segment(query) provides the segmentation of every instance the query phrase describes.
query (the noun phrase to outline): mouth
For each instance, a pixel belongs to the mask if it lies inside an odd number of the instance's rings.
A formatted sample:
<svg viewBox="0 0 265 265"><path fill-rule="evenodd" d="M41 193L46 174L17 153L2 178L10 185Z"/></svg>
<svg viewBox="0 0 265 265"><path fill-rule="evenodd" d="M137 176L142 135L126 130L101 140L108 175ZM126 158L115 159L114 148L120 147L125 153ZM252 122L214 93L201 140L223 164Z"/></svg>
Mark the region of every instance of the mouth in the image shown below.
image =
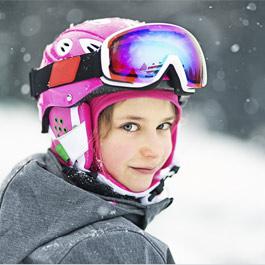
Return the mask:
<svg viewBox="0 0 265 265"><path fill-rule="evenodd" d="M144 168L130 167L131 168L135 171L139 172L137 173L148 174L152 174L156 172L156 168Z"/></svg>

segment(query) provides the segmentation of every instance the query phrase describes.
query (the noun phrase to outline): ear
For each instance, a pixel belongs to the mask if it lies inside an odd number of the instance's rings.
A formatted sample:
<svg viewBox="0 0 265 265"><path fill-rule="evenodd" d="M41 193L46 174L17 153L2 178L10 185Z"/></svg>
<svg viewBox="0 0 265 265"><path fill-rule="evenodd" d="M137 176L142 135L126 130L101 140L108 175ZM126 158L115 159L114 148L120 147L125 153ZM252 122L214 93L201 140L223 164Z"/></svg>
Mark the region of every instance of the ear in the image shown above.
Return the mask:
<svg viewBox="0 0 265 265"><path fill-rule="evenodd" d="M78 106L69 108L55 107L52 108L49 114L49 121L50 129L49 131L51 135L53 140L52 147L53 151L66 163L72 165L76 163L78 168L83 169L89 169L93 160L93 148L92 129L90 108L87 103L83 103Z"/></svg>

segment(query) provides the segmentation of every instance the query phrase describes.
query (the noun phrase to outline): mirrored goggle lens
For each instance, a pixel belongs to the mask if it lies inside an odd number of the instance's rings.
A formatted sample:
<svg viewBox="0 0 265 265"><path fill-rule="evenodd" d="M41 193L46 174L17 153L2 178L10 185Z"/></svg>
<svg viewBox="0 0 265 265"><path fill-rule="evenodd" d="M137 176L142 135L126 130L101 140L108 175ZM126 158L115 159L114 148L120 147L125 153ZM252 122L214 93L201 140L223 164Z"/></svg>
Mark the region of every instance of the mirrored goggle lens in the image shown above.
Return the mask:
<svg viewBox="0 0 265 265"><path fill-rule="evenodd" d="M130 30L125 34L119 35L110 41L109 46L110 67L109 67L111 79L113 80L125 82L139 82L146 83L156 76L165 62L169 55L173 55L177 56L183 65L188 83L187 84L188 87L203 87L203 78L205 66L205 61L200 46L192 35L187 31L180 27L172 25L150 25L148 26L143 26L140 28Z"/></svg>

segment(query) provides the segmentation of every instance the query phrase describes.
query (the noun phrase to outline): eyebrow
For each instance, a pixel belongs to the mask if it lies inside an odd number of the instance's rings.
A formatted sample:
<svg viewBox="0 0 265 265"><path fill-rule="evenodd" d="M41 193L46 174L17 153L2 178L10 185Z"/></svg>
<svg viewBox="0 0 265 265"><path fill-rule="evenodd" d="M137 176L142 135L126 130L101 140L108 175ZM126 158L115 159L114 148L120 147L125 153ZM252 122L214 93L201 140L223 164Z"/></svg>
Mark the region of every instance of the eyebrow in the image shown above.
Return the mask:
<svg viewBox="0 0 265 265"><path fill-rule="evenodd" d="M146 119L142 117L136 116L127 116L123 117L117 119L119 120L125 120L127 119L132 120L145 121ZM170 116L172 117L168 117L162 120L162 121L166 122L164 121L174 120L175 118L175 116Z"/></svg>

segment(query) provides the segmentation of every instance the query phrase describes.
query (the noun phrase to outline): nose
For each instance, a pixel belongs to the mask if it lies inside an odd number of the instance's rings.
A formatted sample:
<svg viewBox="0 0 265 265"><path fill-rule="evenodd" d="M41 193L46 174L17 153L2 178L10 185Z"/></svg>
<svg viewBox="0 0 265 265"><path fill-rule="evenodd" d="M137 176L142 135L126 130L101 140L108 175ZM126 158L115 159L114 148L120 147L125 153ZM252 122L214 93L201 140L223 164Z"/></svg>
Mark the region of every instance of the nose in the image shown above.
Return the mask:
<svg viewBox="0 0 265 265"><path fill-rule="evenodd" d="M160 154L162 153L161 147L159 142L159 138L155 135L153 134L149 134L143 139L143 143L140 148L140 152L143 157L147 158L158 159Z"/></svg>
<svg viewBox="0 0 265 265"><path fill-rule="evenodd" d="M150 158L157 158L158 156L158 152L154 151L152 148L146 147L142 147L140 153L141 151L142 156Z"/></svg>

